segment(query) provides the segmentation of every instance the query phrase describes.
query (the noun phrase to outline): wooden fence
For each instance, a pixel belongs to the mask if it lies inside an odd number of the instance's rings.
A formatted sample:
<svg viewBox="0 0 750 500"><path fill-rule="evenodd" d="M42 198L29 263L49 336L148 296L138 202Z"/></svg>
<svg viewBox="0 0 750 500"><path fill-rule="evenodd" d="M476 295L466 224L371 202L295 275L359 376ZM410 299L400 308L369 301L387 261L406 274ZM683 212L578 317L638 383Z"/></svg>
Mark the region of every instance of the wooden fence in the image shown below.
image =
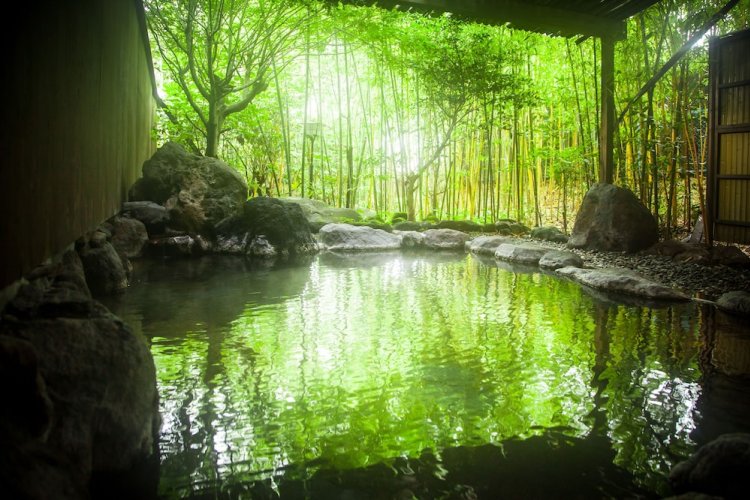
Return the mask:
<svg viewBox="0 0 750 500"><path fill-rule="evenodd" d="M717 241L750 244L750 29L714 39L710 43L709 163L708 168L709 183L708 196L708 235L710 241Z"/></svg>

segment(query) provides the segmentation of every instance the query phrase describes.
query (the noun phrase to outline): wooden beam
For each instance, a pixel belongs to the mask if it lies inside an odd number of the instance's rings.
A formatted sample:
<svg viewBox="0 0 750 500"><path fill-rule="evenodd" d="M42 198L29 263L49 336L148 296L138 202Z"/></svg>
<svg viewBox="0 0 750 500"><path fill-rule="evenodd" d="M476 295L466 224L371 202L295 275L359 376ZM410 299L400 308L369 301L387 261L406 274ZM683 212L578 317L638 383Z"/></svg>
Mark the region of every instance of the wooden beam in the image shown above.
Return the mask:
<svg viewBox="0 0 750 500"><path fill-rule="evenodd" d="M397 8L401 10L413 10L421 12L450 13L459 18L489 24L504 24L509 23L512 27L551 35L570 36L580 35L601 37L606 36L619 40L626 38L625 23L621 20L595 15L589 12L584 12L516 0L462 0L458 2L454 0L342 0L346 3L357 5L375 5L385 8Z"/></svg>
<svg viewBox="0 0 750 500"><path fill-rule="evenodd" d="M601 42L601 111L599 139L599 183L613 183L614 166L613 145L614 131L616 124L614 102L614 49L615 41L610 37L602 37Z"/></svg>

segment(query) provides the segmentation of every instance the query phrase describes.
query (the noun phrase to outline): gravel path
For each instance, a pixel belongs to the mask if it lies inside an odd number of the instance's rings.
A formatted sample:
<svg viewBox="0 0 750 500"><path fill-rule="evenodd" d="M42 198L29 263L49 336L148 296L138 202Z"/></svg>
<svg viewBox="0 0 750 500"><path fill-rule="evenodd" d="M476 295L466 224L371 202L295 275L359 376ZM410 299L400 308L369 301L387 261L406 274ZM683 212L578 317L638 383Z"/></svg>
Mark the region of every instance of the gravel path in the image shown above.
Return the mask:
<svg viewBox="0 0 750 500"><path fill-rule="evenodd" d="M750 292L750 269L743 269L721 265L705 265L693 263L681 263L672 261L669 257L657 255L629 254L610 252L597 252L568 248L563 244L525 238L520 241L530 242L537 245L562 250L571 251L581 256L586 267L598 268L617 267L635 270L644 276L662 284L679 290L693 297L715 301L722 293L739 290Z"/></svg>

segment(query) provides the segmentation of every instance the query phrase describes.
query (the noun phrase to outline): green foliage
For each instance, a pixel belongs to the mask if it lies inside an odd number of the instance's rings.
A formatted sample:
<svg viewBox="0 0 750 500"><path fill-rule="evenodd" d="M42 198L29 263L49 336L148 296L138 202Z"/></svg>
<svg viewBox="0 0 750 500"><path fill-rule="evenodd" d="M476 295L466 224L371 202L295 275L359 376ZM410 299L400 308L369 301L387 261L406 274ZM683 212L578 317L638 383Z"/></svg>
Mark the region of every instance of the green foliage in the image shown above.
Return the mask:
<svg viewBox="0 0 750 500"><path fill-rule="evenodd" d="M572 220L584 194L597 179L600 45L594 38L579 42L492 26L459 22L447 16L432 17L377 8L277 0L226 1L206 0L148 1L147 10L165 104L159 111L158 138L178 140L197 152L214 152L243 173L256 193L313 196L335 206L367 207L385 215L397 211L418 219L431 212L439 219L473 219L484 223L508 215L526 223L564 225ZM702 194L697 183L705 168L707 95L707 43L700 43L646 96L630 108L615 137L616 182L633 190L667 226L690 224ZM660 2L628 21L628 38L616 45L616 107L620 110L670 55L724 3L717 0L691 0L687 2ZM715 35L748 26L748 0L744 0L716 28ZM314 143L305 132L305 122L318 126Z"/></svg>
<svg viewBox="0 0 750 500"><path fill-rule="evenodd" d="M191 133L199 132L203 136L206 155L215 156L227 116L244 110L256 96L268 87L268 77L275 59L287 54L294 46L299 29L307 19L305 3L295 0L147 0L146 7L149 27L169 83L173 86L162 108L174 117L173 124L184 129L186 120L192 128ZM175 111L169 109L171 96L181 101Z"/></svg>

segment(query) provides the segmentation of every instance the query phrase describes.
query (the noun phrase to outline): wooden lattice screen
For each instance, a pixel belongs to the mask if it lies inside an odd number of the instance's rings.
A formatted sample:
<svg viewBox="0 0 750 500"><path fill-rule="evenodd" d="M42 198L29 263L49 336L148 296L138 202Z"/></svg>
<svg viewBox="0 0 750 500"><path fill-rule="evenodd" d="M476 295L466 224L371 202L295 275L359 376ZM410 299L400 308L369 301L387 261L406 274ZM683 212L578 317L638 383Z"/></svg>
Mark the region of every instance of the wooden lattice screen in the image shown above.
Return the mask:
<svg viewBox="0 0 750 500"><path fill-rule="evenodd" d="M714 39L710 43L709 166L708 215L709 222L707 226L710 240L750 244L750 29L723 37Z"/></svg>

